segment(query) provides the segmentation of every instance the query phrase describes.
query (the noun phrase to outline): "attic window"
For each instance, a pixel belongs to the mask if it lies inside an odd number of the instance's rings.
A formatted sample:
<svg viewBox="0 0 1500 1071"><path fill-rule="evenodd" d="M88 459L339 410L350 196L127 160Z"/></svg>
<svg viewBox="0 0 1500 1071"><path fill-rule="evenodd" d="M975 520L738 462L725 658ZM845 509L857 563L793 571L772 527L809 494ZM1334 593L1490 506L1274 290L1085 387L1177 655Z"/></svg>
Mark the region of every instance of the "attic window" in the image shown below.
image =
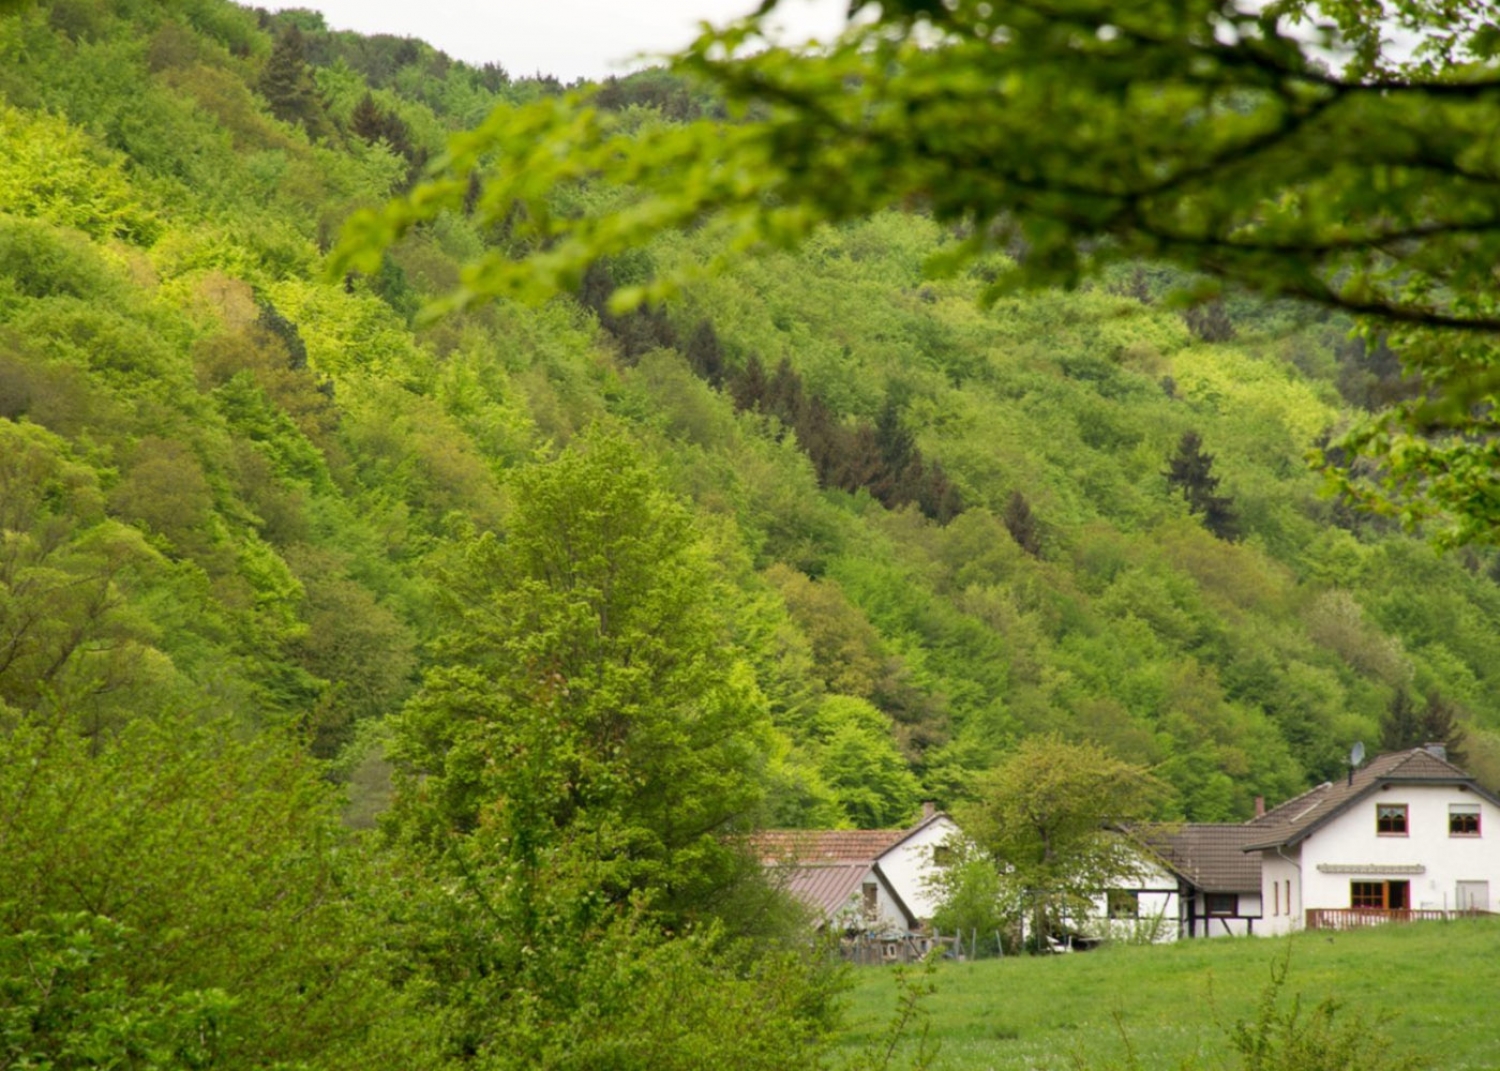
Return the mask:
<svg viewBox="0 0 1500 1071"><path fill-rule="evenodd" d="M954 858L953 848L947 844L937 844L932 849L932 861L935 866L944 867L952 865Z"/></svg>
<svg viewBox="0 0 1500 1071"><path fill-rule="evenodd" d="M1377 834L1384 836L1406 836L1408 832L1408 809L1406 804L1377 804Z"/></svg>
<svg viewBox="0 0 1500 1071"><path fill-rule="evenodd" d="M1460 837L1478 837L1480 833L1480 806L1476 804L1449 804L1449 836Z"/></svg>

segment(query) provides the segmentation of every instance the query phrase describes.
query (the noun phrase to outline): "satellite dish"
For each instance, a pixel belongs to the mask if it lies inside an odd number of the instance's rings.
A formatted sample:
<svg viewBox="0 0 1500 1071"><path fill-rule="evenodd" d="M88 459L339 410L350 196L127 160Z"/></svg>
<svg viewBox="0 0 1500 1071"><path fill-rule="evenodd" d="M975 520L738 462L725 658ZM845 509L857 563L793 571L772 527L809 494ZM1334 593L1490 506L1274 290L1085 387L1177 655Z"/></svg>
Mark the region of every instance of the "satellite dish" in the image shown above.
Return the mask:
<svg viewBox="0 0 1500 1071"><path fill-rule="evenodd" d="M1351 767L1358 767L1364 759L1365 755L1365 747L1362 741L1355 743L1351 750L1349 758L1349 763Z"/></svg>

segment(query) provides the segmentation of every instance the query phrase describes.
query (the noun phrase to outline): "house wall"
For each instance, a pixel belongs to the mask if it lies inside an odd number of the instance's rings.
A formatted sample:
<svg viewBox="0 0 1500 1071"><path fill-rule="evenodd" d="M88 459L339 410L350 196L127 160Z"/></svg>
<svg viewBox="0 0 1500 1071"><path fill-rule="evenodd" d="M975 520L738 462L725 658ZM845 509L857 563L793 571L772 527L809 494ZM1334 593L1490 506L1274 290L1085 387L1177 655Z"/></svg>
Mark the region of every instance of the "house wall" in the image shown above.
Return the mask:
<svg viewBox="0 0 1500 1071"><path fill-rule="evenodd" d="M1249 892L1236 893L1236 909L1234 915L1208 915L1208 895L1200 891L1195 893L1185 904L1192 912L1192 931L1194 937L1215 937L1259 935L1263 934L1264 915L1263 904L1260 894ZM1185 937L1190 929L1185 915L1181 931Z"/></svg>
<svg viewBox="0 0 1500 1071"><path fill-rule="evenodd" d="M1298 865L1301 853L1300 846L1282 850L1280 855L1275 850L1262 852L1262 892L1263 920L1257 924L1256 934L1269 936L1286 934L1302 928L1305 917L1302 902L1301 872Z"/></svg>
<svg viewBox="0 0 1500 1071"><path fill-rule="evenodd" d="M1114 940L1158 943L1175 941L1179 936L1181 913L1177 877L1143 856L1135 874L1112 887L1119 890L1135 892L1137 901L1137 914L1135 919L1112 919L1108 912L1108 894L1104 893L1094 898L1092 912L1081 928L1088 932Z"/></svg>
<svg viewBox="0 0 1500 1071"><path fill-rule="evenodd" d="M835 928L874 932L907 932L909 928L907 919L885 883L872 867L864 876L860 885L834 917ZM867 916L864 907L864 886L872 884L876 887L876 910L873 919Z"/></svg>
<svg viewBox="0 0 1500 1071"><path fill-rule="evenodd" d="M919 921L929 920L938 906L939 898L927 885L927 880L937 869L933 861L933 849L952 837L959 836L958 827L945 816L941 816L881 856L879 865L900 897Z"/></svg>
<svg viewBox="0 0 1500 1071"><path fill-rule="evenodd" d="M1351 881L1409 880L1411 908L1453 910L1457 905L1457 882L1488 882L1488 898L1479 906L1488 911L1500 910L1500 808L1459 786L1392 785L1365 798L1302 842L1303 909L1350 907ZM1376 807L1382 804L1407 804L1408 833L1404 836L1378 835L1376 828ZM1449 835L1449 804L1477 804L1480 808L1480 836ZM1422 865L1421 873L1405 873L1399 868ZM1352 867L1371 867L1367 873L1350 873Z"/></svg>

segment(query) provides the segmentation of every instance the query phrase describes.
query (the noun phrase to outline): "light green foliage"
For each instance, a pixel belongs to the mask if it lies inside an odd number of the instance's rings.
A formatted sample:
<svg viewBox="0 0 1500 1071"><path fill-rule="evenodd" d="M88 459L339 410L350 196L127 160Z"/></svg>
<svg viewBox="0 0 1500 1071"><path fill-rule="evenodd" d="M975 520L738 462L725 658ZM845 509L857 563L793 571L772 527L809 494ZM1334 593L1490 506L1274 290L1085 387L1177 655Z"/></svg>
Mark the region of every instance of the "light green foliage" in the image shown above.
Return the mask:
<svg viewBox="0 0 1500 1071"><path fill-rule="evenodd" d="M859 828L895 828L908 824L920 799L920 786L894 743L891 720L867 701L847 696L833 695L824 699L815 715L821 744L815 751L822 778L847 821Z"/></svg>
<svg viewBox="0 0 1500 1071"><path fill-rule="evenodd" d="M1489 477L1497 465L1485 432L1492 409L1482 334L1496 327L1494 176L1483 134L1495 125L1494 34L1460 5L1420 3L1402 7L1403 27L1425 43L1419 57L1402 63L1381 43L1381 24L1363 5L1338 1L1284 4L1269 13L1225 9L1211 0L1093 0L1080 4L989 4L886 3L824 50L802 53L763 47L759 24L777 5L701 38L676 58L677 70L706 78L735 105L762 108L750 121L622 130L608 116L563 99L496 114L454 146L447 171L410 200L356 219L340 261L365 264L398 234L463 198L467 175L492 154L505 161L487 183L479 205L495 220L521 213L537 250L521 264L493 252L472 265L454 301L505 295L533 297L576 284L588 262L643 243L666 229L697 227L716 244L721 265L749 250L820 241L816 228L915 201L955 233L927 262L932 275L951 275L1000 250L1026 253L995 268L984 296L992 301L1024 285L1072 285L1114 263L1136 257L1166 260L1274 295L1288 295L1371 316L1370 335L1400 324L1394 342L1426 382L1416 401L1401 404L1347 436L1344 447L1388 466L1373 479L1335 466L1346 488L1414 523L1431 519L1449 540L1484 539L1495 511ZM636 187L642 195L582 216L554 211L556 192L600 179ZM1343 71L1331 73L1307 41L1325 15L1359 46ZM691 267L679 263L677 276L619 294L621 304L667 293ZM1179 290L1179 301L1217 296L1216 283Z"/></svg>
<svg viewBox="0 0 1500 1071"><path fill-rule="evenodd" d="M1054 736L1036 736L1029 738L977 783L974 802L958 810L957 819L966 833L1004 869L1005 881L1017 890L1031 919L1033 934L1050 934L1072 914L1083 914L1092 897L1136 872L1140 856L1125 839L1109 827L1149 818L1163 787L1146 770L1115 759L1093 745L1069 744Z"/></svg>
<svg viewBox="0 0 1500 1071"><path fill-rule="evenodd" d="M0 1049L9 1067L94 1068L102 1066L151 1067L214 1065L219 1057L219 1023L232 1012L234 1001L219 989L181 991L160 983L133 993L125 977L112 972L130 937L128 929L106 917L80 912L55 914L36 920L34 927L17 934L0 934Z"/></svg>
<svg viewBox="0 0 1500 1071"><path fill-rule="evenodd" d="M0 910L0 985L8 996L3 1039L9 1060L55 1060L58 1066L181 1066L250 1067L278 1061L315 1061L324 1066L355 1066L380 1013L392 1006L369 968L362 926L342 888L346 877L336 851L333 799L314 766L281 738L237 739L235 727L190 716L142 713L116 732L98 724L85 708L28 715L4 707L3 760L0 764L0 880L7 892Z"/></svg>
<svg viewBox="0 0 1500 1071"><path fill-rule="evenodd" d="M743 864L725 835L751 827L762 796L761 765L770 727L753 681L723 642L722 598L685 511L657 488L650 471L632 449L597 430L552 463L520 472L515 479L516 510L502 540L487 533L468 544L463 566L444 582L454 601L452 624L422 690L404 716L395 754L413 773L425 775L430 811L414 802L408 819L441 839L439 831L490 827L523 886L548 874L551 854L586 853L577 861L606 902L621 903L632 892L650 892L654 907L672 914L700 913L731 887Z"/></svg>
<svg viewBox="0 0 1500 1071"><path fill-rule="evenodd" d="M61 226L75 228L96 236L110 236L148 245L160 231L159 221L139 203L124 174L119 155L97 152L80 130L52 116L29 116L12 107L0 105L0 203L16 215L41 218Z"/></svg>
<svg viewBox="0 0 1500 1071"><path fill-rule="evenodd" d="M940 900L931 922L938 933L984 934L987 941L993 935L1011 928L1019 920L1025 902L1020 889L1003 877L993 857L966 837L950 838L944 846L947 860L929 879L931 892Z"/></svg>

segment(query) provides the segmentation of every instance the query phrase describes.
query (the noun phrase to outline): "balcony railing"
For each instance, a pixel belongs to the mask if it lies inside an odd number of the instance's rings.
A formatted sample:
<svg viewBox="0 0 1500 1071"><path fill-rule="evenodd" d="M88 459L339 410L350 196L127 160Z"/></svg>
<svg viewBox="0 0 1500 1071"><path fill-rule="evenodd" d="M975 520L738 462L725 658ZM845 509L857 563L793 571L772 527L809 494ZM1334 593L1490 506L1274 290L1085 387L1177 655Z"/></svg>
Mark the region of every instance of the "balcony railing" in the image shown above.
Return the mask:
<svg viewBox="0 0 1500 1071"><path fill-rule="evenodd" d="M1429 909L1395 909L1353 908L1349 909L1308 909L1306 913L1306 928L1310 930L1349 930L1380 925L1421 921L1436 921L1486 916L1488 912L1477 909L1453 910Z"/></svg>

